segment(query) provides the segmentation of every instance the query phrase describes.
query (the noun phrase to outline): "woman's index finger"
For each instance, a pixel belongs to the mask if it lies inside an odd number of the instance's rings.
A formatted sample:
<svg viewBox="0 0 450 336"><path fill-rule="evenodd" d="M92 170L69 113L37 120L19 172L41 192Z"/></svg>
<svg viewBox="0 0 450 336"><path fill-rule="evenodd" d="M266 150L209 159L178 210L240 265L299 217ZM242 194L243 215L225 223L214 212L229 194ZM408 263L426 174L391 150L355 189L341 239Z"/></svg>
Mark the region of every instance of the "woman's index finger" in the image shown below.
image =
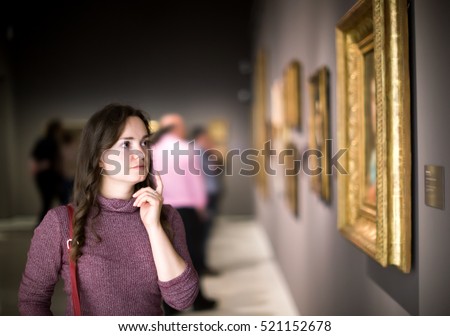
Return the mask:
<svg viewBox="0 0 450 336"><path fill-rule="evenodd" d="M158 193L162 195L163 191L163 183L159 173L157 172L155 172L155 174L156 190Z"/></svg>

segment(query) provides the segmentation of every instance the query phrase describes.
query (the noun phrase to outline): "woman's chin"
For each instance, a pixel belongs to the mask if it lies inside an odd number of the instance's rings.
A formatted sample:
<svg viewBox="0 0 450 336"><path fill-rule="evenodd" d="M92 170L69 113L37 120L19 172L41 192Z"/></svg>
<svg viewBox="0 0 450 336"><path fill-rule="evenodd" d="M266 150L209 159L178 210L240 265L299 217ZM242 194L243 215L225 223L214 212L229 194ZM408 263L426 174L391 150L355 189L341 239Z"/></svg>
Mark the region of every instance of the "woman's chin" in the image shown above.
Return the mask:
<svg viewBox="0 0 450 336"><path fill-rule="evenodd" d="M142 182L146 179L146 175L141 175L135 174L137 175L130 175L124 176L119 180L122 180L124 182L128 182L132 184L134 184Z"/></svg>
<svg viewBox="0 0 450 336"><path fill-rule="evenodd" d="M132 177L133 181L137 183L142 182L146 179L146 175L137 175Z"/></svg>

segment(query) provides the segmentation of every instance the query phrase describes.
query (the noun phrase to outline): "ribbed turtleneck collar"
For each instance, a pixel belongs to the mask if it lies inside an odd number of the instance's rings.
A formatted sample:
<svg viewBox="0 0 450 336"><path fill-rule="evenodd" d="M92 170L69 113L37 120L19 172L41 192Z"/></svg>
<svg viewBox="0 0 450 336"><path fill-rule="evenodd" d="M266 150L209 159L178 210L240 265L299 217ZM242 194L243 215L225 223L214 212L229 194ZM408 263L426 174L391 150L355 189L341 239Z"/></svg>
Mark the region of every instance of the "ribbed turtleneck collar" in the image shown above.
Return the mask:
<svg viewBox="0 0 450 336"><path fill-rule="evenodd" d="M104 210L115 212L130 213L137 211L140 208L133 206L135 199L136 198L131 198L130 200L114 199L112 199L106 198L98 194L97 199L99 204L103 211Z"/></svg>

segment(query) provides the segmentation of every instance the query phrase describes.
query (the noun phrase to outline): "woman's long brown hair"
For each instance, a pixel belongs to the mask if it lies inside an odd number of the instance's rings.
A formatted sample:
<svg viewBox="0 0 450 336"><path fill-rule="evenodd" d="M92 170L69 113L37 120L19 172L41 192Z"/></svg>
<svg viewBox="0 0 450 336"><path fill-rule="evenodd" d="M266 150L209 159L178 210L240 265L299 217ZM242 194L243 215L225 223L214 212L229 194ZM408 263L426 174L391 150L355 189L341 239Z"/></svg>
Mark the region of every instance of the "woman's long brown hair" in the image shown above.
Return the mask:
<svg viewBox="0 0 450 336"><path fill-rule="evenodd" d="M82 254L82 249L86 241L85 229L88 224L88 218L93 208L96 212L94 218L100 214L101 208L97 201L101 178L101 168L99 164L102 153L113 146L117 141L122 133L126 122L129 117L139 117L146 127L150 136L150 133L148 122L143 113L144 112L127 105L111 104L96 113L89 119L82 132L77 161L74 186L74 195L73 202L75 206L73 220L73 232L71 254L72 260L76 261ZM153 172L153 165L150 153L148 153L149 157L149 167L147 176L145 180L135 185L135 191L148 186L155 188L155 183L151 177L151 172ZM160 220L163 228L170 238L172 238L172 232L165 212L161 210L161 216Z"/></svg>

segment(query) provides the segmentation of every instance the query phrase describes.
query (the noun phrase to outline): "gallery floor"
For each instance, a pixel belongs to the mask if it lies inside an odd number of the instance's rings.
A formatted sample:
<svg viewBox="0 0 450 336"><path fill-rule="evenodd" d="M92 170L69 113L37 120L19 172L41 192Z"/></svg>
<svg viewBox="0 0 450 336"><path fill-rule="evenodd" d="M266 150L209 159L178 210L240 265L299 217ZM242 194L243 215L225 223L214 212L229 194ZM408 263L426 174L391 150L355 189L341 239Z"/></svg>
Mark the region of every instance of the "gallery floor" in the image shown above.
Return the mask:
<svg viewBox="0 0 450 336"><path fill-rule="evenodd" d="M217 309L205 311L185 310L184 315L250 315L254 316L261 315L273 316L299 315L272 251L269 241L261 226L251 219L242 217L222 217L218 221L212 233L209 245L208 258L210 266L220 272L215 276L205 276L202 280L205 295L218 300ZM0 220L0 315L18 315L17 304L17 291L26 258L29 242L32 236L33 218L23 218L8 220ZM51 307L55 315L64 315L65 299L59 284Z"/></svg>

